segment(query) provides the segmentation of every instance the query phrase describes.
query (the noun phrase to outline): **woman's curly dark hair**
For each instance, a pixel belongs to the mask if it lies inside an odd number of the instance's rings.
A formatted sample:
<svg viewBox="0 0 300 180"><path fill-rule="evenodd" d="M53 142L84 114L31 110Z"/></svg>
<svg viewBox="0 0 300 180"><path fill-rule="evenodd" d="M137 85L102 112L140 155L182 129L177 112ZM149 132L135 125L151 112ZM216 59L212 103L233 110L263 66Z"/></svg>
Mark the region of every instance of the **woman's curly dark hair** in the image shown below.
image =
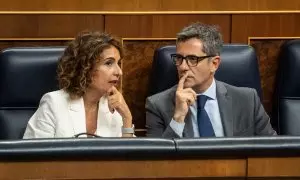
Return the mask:
<svg viewBox="0 0 300 180"><path fill-rule="evenodd" d="M104 50L113 46L119 50L121 58L123 57L123 49L120 40L117 39L109 34L95 31L83 31L78 34L75 39L70 42L69 43L62 56L59 60L58 65L57 72L59 85L60 89L64 89L72 98L76 98L81 97L85 94L86 90L92 82L92 74L99 60L100 55Z"/></svg>

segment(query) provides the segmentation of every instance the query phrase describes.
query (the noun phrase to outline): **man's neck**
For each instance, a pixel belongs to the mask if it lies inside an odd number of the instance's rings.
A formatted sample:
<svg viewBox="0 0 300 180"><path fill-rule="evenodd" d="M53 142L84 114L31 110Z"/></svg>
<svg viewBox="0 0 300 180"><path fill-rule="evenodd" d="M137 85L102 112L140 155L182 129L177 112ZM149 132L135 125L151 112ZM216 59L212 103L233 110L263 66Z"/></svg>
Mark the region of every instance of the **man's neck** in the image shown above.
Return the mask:
<svg viewBox="0 0 300 180"><path fill-rule="evenodd" d="M197 94L201 94L205 92L212 84L214 77L212 77L206 81L200 86L193 88L194 90Z"/></svg>

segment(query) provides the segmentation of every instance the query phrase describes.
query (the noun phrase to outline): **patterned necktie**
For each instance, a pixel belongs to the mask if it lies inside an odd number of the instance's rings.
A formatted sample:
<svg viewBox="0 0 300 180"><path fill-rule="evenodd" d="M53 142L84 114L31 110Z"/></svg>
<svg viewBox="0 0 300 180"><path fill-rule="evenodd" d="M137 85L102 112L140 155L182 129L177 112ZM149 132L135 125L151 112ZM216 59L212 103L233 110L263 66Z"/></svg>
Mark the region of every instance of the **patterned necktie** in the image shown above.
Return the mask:
<svg viewBox="0 0 300 180"><path fill-rule="evenodd" d="M208 97L204 95L201 95L197 97L197 118L199 133L200 137L214 137L215 135L211 122L207 113L205 109L204 108L206 102L208 98Z"/></svg>

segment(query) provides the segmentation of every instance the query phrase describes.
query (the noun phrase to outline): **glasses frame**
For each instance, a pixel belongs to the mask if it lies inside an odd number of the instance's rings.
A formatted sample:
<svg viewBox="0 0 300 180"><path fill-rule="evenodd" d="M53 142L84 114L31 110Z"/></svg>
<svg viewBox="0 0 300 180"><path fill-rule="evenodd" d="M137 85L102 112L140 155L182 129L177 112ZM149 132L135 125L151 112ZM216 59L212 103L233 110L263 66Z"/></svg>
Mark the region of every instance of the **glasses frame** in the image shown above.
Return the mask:
<svg viewBox="0 0 300 180"><path fill-rule="evenodd" d="M202 56L191 55L183 56L179 54L172 54L170 55L173 62L176 66L180 66L183 62L183 60L185 60L188 66L192 67L197 66L199 62L205 60L203 59L214 57L214 55L210 55ZM195 65L191 65L187 59L189 57L191 57L192 56L197 58L197 61L196 59L197 63ZM180 64L177 64L175 60L173 59L177 56L183 57L182 58L182 60Z"/></svg>

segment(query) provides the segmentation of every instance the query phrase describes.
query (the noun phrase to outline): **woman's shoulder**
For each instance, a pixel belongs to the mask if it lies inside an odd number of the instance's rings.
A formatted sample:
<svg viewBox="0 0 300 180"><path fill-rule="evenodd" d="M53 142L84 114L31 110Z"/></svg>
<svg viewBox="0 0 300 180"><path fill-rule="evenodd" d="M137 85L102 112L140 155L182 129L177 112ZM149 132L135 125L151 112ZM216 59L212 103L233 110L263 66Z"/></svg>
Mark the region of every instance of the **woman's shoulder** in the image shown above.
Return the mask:
<svg viewBox="0 0 300 180"><path fill-rule="evenodd" d="M60 101L66 101L70 98L69 97L68 93L63 90L58 90L54 91L48 92L43 95L41 99L41 102L51 102L55 101L57 104L59 100Z"/></svg>

